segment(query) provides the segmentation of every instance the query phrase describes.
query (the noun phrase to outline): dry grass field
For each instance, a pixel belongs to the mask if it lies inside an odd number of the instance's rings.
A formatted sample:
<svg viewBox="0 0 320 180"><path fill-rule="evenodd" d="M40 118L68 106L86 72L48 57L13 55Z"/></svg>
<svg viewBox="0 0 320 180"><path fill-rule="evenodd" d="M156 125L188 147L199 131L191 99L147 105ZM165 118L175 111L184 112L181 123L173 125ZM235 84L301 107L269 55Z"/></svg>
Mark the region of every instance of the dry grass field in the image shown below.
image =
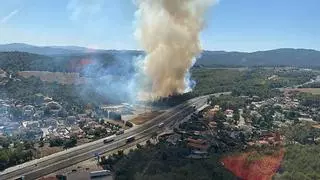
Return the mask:
<svg viewBox="0 0 320 180"><path fill-rule="evenodd" d="M303 92L310 93L316 95L320 95L320 88L301 88L297 89L299 92Z"/></svg>
<svg viewBox="0 0 320 180"><path fill-rule="evenodd" d="M139 115L135 118L134 118L131 120L129 121L137 125L140 125L158 116L164 112L158 111L154 111L152 112L147 112Z"/></svg>

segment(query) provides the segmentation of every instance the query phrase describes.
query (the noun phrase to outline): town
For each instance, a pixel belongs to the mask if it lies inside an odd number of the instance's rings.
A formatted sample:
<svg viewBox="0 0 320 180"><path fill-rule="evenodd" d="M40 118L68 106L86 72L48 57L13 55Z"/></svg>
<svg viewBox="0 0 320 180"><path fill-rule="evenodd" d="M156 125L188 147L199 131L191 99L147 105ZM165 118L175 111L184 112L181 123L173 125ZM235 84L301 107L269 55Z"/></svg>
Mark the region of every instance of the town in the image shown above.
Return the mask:
<svg viewBox="0 0 320 180"><path fill-rule="evenodd" d="M304 87L319 83L319 75L311 70L311 75L309 69L289 68L278 68L274 69L253 69L246 72L252 74L259 74L261 80L270 82L270 87L276 90L276 96L273 91L267 91L262 97L259 89L255 91L247 93L245 89L234 89L230 92L223 92L219 94L209 96L205 100L205 105L196 107L192 114L167 125L161 123L157 132L153 133L151 139L141 144L137 144L136 147L143 150L145 145L155 148L162 144L168 148L180 148L183 157L189 159L208 159L212 153L217 154L254 150L258 149L264 153L265 149L270 153L278 152L286 144L299 141L300 135L288 136L288 129L306 123L314 132L318 131L320 118L318 102L311 99L315 96L309 96ZM24 156L23 161L17 161L11 157L6 161L2 161L1 166L2 170L19 163L41 158L77 146L101 139L123 134L126 130L140 126L167 111L160 105L164 103L155 102L154 105L121 103L122 104L107 104L93 105L89 103L81 106L74 104L71 108L67 101L60 101L38 92L23 101L12 98L1 98L0 117L1 148L14 150L13 156ZM117 171L117 164L125 154L120 156L116 154L107 155L101 154L96 162L100 168L94 168L99 171ZM300 85L292 83L284 87L282 78L289 78L298 74L306 76L301 80L296 80ZM314 136L307 136L301 141L317 143L320 139L315 132ZM63 177L74 176L82 171L76 172L72 169L69 173L56 172ZM3 85L7 85L13 79L5 80L8 76L4 70ZM170 104L171 101L180 102L175 99L185 99L181 97L172 97L173 99L161 100ZM222 161L227 168L232 160L228 159ZM24 81L23 77L15 76L14 81L20 78ZM273 166L280 167L278 160ZM113 139L104 141L107 145ZM274 171L267 175L272 177ZM239 72L232 70L227 70L231 72Z"/></svg>

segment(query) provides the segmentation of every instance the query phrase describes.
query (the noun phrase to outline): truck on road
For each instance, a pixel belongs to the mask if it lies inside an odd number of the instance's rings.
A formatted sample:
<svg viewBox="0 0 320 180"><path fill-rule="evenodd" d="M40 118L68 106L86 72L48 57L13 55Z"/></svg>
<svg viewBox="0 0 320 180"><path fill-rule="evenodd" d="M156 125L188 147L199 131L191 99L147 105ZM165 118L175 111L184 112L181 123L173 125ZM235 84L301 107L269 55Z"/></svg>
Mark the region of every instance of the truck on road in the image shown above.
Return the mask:
<svg viewBox="0 0 320 180"><path fill-rule="evenodd" d="M110 136L104 139L103 142L105 144L109 143L113 141L114 141L114 140L116 136L117 135L113 135L111 136Z"/></svg>

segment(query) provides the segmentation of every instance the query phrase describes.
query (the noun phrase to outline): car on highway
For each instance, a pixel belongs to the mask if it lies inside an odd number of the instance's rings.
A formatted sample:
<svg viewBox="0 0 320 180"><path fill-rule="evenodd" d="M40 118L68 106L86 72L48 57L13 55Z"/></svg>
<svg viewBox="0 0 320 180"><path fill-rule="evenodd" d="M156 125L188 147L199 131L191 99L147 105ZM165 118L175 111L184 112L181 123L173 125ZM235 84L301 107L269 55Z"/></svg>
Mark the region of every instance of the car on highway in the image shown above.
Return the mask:
<svg viewBox="0 0 320 180"><path fill-rule="evenodd" d="M101 170L99 171L93 171L88 174L90 174L90 178L93 178L91 179L105 176L107 176L111 175L111 172L108 170Z"/></svg>
<svg viewBox="0 0 320 180"><path fill-rule="evenodd" d="M126 143L130 143L134 141L135 139L135 137L134 136L130 136L132 137L128 137L126 140Z"/></svg>
<svg viewBox="0 0 320 180"><path fill-rule="evenodd" d="M23 176L20 177L15 179L16 180L24 180L26 178Z"/></svg>
<svg viewBox="0 0 320 180"><path fill-rule="evenodd" d="M158 126L160 128L162 128L164 125L164 123L159 123Z"/></svg>
<svg viewBox="0 0 320 180"><path fill-rule="evenodd" d="M92 153L97 152L110 152L111 145L117 149L123 146L124 143L127 144L133 145L135 144L131 143L138 139L138 133L140 138L144 138L150 136L153 131L157 131L158 126L160 122L155 120L151 123L146 125L145 127L141 126L134 129L135 132L130 135L125 137L122 139L117 139L117 135L113 141L113 136L106 137L100 140L87 144L80 148L71 148L68 152L58 153L54 156L48 157L48 160L40 161L37 166L39 168L35 168L34 164L23 167L18 167L13 173L9 172L0 175L0 179L13 179L13 178L23 174L34 179L39 178L50 173L55 172L57 167L62 168L70 167L70 166L79 161L83 161L87 159L92 158ZM179 106L173 108L162 115L159 119L165 121L165 125L170 122L173 122L178 119L182 118L193 113L190 111L191 107L188 103L189 101ZM152 132L149 133L141 133L150 128L148 127L152 128ZM112 141L123 142L123 143L110 143ZM105 139L105 142L110 144L101 145Z"/></svg>

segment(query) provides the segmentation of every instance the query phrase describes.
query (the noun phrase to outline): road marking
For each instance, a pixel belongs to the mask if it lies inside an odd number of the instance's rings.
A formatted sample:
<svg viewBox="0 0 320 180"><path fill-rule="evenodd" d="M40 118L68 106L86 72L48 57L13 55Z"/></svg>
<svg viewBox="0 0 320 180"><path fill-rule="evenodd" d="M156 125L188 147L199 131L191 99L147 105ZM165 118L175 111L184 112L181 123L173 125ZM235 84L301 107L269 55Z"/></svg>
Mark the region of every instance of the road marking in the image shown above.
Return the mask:
<svg viewBox="0 0 320 180"><path fill-rule="evenodd" d="M76 153L77 155L75 157L82 155L84 155L88 152L83 152L81 155L81 152L82 148L86 148L94 146L96 149L90 150L89 152L95 151L96 150L100 148L107 148L107 146L111 146L113 144L109 144L102 147L96 147L97 146L101 143L102 143L104 138L99 140L89 143L91 144L85 144L71 149L67 152L61 153L56 153L46 157L32 161L27 162L21 165L16 166L13 168L1 173L0 176L8 176L9 174L18 173L17 171L28 171L28 169L33 168L34 165L38 163L45 163L48 161L60 161L62 160L57 160L54 158L61 158L64 156L72 153ZM179 114L185 110L186 110L187 106L190 105L196 104L208 97L214 95L218 95L222 93L215 93L217 94L212 94L195 98L188 101L184 103L169 109L169 111L145 123L144 125L152 125L152 126L135 135L137 135L141 134L155 127L157 127L157 124L153 125L151 123L153 123L164 118L166 119L162 120L165 122L172 121L171 118L172 118L178 114ZM119 138L123 138L131 136L128 134L134 134L134 131L137 131L144 128L142 126L135 129L129 129L128 133L126 133L126 135L119 136ZM44 167L42 168L49 167L53 164L52 163L48 165L44 165ZM171 114L178 109L179 111L172 115ZM120 139L116 142L119 142L124 141ZM20 174L25 174L25 172L24 172ZM228 93L227 91L223 94ZM165 118L165 116L170 116L168 117ZM62 157L59 157L59 155L62 156ZM201 102L204 103L206 102Z"/></svg>

